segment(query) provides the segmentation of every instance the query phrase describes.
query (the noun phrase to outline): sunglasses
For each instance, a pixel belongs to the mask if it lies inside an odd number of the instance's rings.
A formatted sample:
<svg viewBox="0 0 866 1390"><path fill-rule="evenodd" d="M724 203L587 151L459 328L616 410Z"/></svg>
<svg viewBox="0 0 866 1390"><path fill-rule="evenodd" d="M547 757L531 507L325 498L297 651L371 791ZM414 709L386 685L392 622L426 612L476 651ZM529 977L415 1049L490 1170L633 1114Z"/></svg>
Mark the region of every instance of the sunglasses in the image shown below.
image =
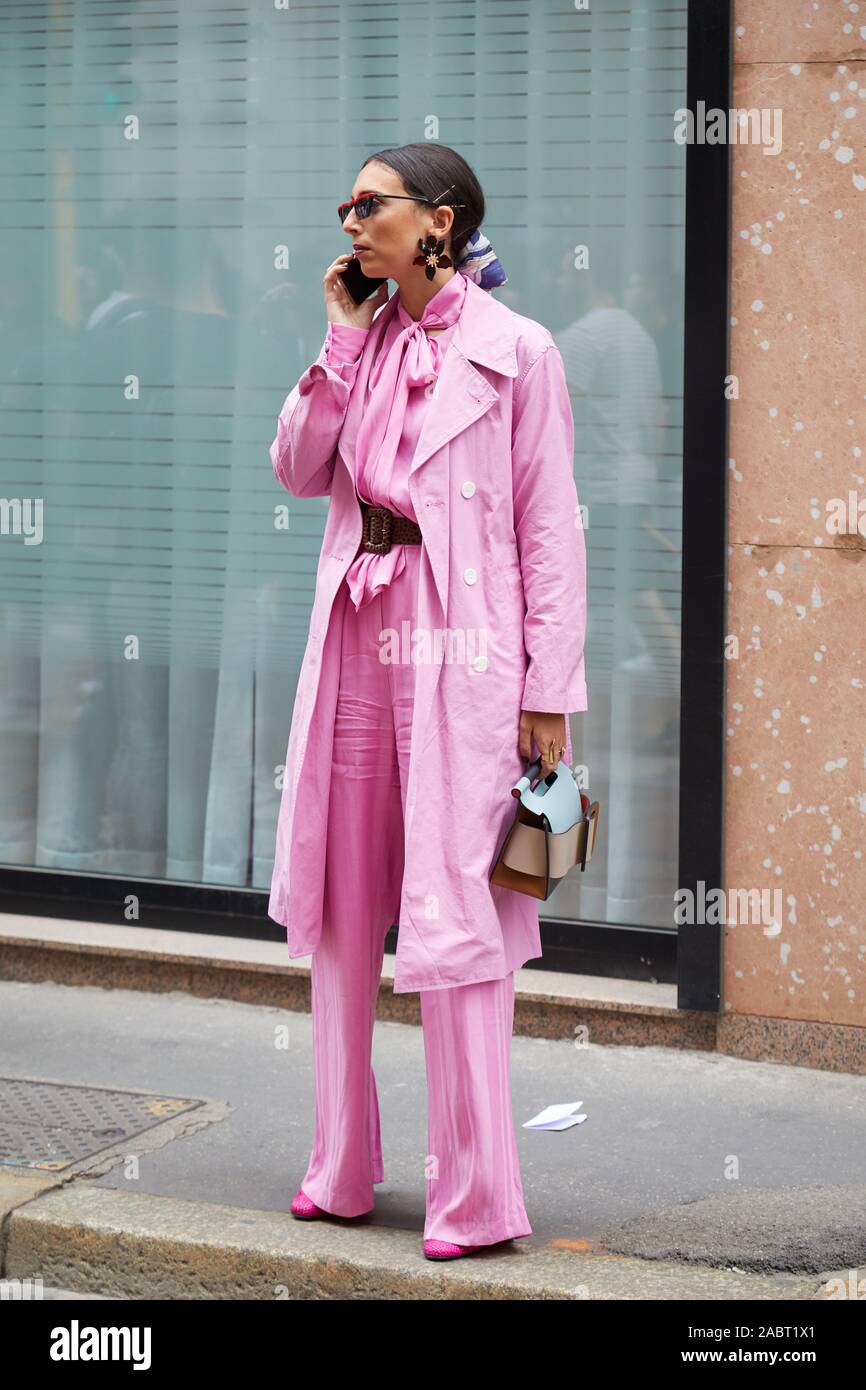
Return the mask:
<svg viewBox="0 0 866 1390"><path fill-rule="evenodd" d="M389 198L414 201L420 202L434 206L438 206L438 199L430 200L410 195L390 195L373 192L364 192L354 199L343 203L338 206L338 214L341 225L354 207L357 218L364 221L371 213L378 200ZM465 205L448 203L449 207L464 207ZM449 192L450 188L444 191ZM445 195L440 194L439 198Z"/></svg>

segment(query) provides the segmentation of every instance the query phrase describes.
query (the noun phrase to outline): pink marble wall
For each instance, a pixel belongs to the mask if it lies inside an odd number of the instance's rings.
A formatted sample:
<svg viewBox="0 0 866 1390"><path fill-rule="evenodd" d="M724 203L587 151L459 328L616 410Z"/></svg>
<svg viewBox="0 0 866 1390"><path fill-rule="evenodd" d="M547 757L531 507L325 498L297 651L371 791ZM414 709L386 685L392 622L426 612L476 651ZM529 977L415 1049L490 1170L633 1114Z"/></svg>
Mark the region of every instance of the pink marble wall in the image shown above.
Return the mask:
<svg viewBox="0 0 866 1390"><path fill-rule="evenodd" d="M866 1026L866 539L858 530L834 535L828 525L827 501L854 493L866 510L866 5L835 0L735 0L733 104L738 108L765 107L782 110L782 150L766 156L759 145L736 145L732 154L731 372L737 377L739 398L730 400L728 630L740 648L726 664L726 886L781 890L781 914L773 924L743 922L727 927L724 1009L728 1013Z"/></svg>

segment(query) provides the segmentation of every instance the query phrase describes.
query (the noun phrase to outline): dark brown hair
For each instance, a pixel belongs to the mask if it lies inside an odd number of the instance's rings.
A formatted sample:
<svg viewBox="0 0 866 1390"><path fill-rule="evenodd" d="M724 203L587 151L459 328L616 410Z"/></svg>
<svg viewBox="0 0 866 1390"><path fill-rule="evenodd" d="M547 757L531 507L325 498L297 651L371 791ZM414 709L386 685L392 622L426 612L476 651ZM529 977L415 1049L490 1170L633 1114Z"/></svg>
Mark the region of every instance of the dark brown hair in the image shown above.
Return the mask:
<svg viewBox="0 0 866 1390"><path fill-rule="evenodd" d="M422 141L382 150L368 156L364 163L376 161L388 166L400 176L408 194L433 202L439 199L438 205L443 206L459 203L465 206L454 208L450 249L452 260L456 261L472 232L481 225L485 214L484 194L475 173L463 157L450 147L431 141Z"/></svg>

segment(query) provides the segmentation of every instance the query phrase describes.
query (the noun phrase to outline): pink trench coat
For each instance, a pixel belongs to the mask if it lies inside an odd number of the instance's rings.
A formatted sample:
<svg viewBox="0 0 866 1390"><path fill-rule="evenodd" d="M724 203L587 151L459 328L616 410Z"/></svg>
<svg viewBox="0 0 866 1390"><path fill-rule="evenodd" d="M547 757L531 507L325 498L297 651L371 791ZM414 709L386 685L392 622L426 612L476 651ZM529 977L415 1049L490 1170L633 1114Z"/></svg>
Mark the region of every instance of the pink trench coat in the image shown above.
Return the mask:
<svg viewBox="0 0 866 1390"><path fill-rule="evenodd" d="M488 876L516 809L509 788L525 769L517 741L521 708L566 714L587 709L584 656L587 605L585 544L573 474L573 419L561 355L546 327L517 313L468 280L466 300L427 409L409 477L409 491L423 539L419 570L418 627L397 660L423 656L417 665L404 838L405 855L393 990L402 993L499 979L541 953L537 899L489 883ZM334 600L360 544L362 522L354 484L355 447L375 345L397 303L398 289L373 319L352 386L324 365L325 345L285 400L270 453L276 479L295 497L330 496L308 638L296 693L279 817L268 916L286 927L290 958L315 952L321 934L332 738L340 671L340 632L331 617ZM570 731L565 758L571 763Z"/></svg>

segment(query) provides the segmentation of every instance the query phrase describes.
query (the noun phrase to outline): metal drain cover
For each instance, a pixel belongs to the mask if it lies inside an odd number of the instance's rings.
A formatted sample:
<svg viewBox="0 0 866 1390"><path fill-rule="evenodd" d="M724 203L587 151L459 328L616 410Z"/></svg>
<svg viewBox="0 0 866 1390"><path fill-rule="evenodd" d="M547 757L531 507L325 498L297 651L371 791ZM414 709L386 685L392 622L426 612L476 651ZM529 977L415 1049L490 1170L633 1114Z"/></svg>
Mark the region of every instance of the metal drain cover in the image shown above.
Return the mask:
<svg viewBox="0 0 866 1390"><path fill-rule="evenodd" d="M167 1119L201 1107L205 1101L90 1086L79 1086L33 1079L0 1077L0 1164L52 1171L62 1170L77 1161L98 1154L161 1124Z"/></svg>

